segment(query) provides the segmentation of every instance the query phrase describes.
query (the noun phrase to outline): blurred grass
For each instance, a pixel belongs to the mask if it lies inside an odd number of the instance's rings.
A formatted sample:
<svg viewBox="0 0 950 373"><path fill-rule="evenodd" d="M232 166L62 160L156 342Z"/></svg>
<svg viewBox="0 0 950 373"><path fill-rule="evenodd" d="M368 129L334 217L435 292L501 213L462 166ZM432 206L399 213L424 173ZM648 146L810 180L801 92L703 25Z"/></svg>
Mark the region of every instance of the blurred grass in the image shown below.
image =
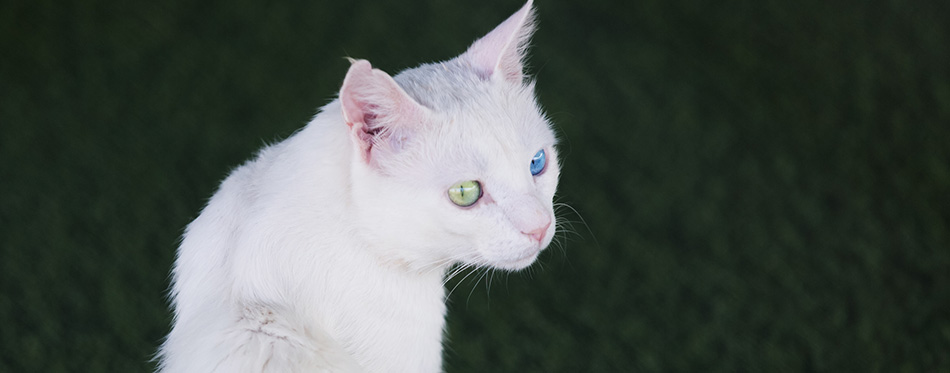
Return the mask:
<svg viewBox="0 0 950 373"><path fill-rule="evenodd" d="M683 1L538 3L541 23L531 60L541 99L562 133L564 166L559 199L575 207L588 225L577 223L564 250L550 249L530 271L480 281L465 280L451 296L446 371L950 371L950 50L949 9L942 1L735 1L711 4ZM289 135L335 94L347 66L341 56L365 57L388 72L453 56L520 6L517 2L378 4L366 2L52 2L0 2L0 239L0 372L143 371L171 321L163 296L178 237L226 173L265 143Z"/></svg>

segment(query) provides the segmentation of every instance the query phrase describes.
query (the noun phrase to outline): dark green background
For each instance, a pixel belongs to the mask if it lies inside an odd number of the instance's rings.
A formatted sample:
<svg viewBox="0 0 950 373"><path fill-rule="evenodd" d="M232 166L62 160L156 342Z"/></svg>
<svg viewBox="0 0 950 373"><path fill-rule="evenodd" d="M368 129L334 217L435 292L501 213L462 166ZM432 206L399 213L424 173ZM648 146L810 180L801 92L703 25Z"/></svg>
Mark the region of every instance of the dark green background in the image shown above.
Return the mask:
<svg viewBox="0 0 950 373"><path fill-rule="evenodd" d="M587 1L570 3L541 0L530 71L537 78L540 98L562 137L563 175L558 199L578 209L561 217L575 222L564 249L551 248L530 271L480 281L463 280L451 297L445 368L449 372L526 371L784 371L933 372L950 370L950 29L947 1ZM390 73L416 64L451 58L521 6L517 1L383 3L336 1L4 1L0 8L0 372L132 372L152 369L147 361L170 326L164 294L178 237L227 173L265 143L288 136L335 94L348 65L342 56L366 58Z"/></svg>

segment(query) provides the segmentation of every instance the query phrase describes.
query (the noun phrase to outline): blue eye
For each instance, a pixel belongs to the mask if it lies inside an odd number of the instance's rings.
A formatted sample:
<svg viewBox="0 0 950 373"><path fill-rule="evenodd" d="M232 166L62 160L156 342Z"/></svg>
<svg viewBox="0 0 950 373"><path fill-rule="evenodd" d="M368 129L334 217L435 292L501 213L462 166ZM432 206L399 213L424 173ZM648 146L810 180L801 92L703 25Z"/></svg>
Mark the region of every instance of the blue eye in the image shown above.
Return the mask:
<svg viewBox="0 0 950 373"><path fill-rule="evenodd" d="M532 175L538 175L544 171L546 162L546 157L543 149L537 152L533 157L530 163L530 171Z"/></svg>

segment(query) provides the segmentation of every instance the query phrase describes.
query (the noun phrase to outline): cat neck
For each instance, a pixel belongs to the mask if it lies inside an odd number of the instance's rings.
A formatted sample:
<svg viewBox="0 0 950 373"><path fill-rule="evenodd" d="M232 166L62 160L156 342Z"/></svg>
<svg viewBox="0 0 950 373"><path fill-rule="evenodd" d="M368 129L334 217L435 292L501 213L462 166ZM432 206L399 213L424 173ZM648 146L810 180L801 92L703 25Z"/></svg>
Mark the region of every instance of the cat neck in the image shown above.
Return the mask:
<svg viewBox="0 0 950 373"><path fill-rule="evenodd" d="M258 159L248 166L250 180L262 180L253 209L261 220L247 222L238 241L258 246L239 251L232 259L237 273L254 273L258 276L236 278L236 287L243 290L239 298L286 305L312 325L317 325L338 342L369 371L437 371L441 369L441 343L445 312L443 279L448 263L419 266L399 255L401 251L380 238L385 234L385 226L373 220L374 208L358 201L360 196L353 193L354 185L366 184L372 170L359 158L340 115L338 102L329 104L303 129L286 140L263 151ZM266 251L268 258L258 257Z"/></svg>

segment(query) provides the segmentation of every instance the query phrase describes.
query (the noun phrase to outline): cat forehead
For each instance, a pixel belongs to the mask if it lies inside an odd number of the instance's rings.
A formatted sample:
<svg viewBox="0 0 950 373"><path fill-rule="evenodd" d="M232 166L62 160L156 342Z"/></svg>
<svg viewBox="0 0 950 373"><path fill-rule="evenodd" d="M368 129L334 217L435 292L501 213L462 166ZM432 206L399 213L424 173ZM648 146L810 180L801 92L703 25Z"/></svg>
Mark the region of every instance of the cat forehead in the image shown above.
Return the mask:
<svg viewBox="0 0 950 373"><path fill-rule="evenodd" d="M491 104L501 99L514 104L524 104L534 108L533 84L518 84L480 77L465 59L458 58L447 61L422 65L415 68L404 70L393 78L407 94L420 104L436 111L445 112L454 112L465 111Z"/></svg>
<svg viewBox="0 0 950 373"><path fill-rule="evenodd" d="M505 108L499 111L497 107L503 107L504 99L492 104L485 104L476 109L457 112L442 118L422 134L421 150L431 167L428 171L437 174L441 182L455 182L462 179L508 178L507 175L517 178L526 174L531 159L537 151L555 146L556 139L546 120L535 109L526 110Z"/></svg>
<svg viewBox="0 0 950 373"><path fill-rule="evenodd" d="M454 59L449 61L424 65L403 71L394 77L396 81L411 98L434 112L441 120L432 124L440 128L433 129L448 136L498 136L510 141L521 139L527 146L554 141L553 135L535 100L533 83L520 84L480 78L464 60Z"/></svg>

